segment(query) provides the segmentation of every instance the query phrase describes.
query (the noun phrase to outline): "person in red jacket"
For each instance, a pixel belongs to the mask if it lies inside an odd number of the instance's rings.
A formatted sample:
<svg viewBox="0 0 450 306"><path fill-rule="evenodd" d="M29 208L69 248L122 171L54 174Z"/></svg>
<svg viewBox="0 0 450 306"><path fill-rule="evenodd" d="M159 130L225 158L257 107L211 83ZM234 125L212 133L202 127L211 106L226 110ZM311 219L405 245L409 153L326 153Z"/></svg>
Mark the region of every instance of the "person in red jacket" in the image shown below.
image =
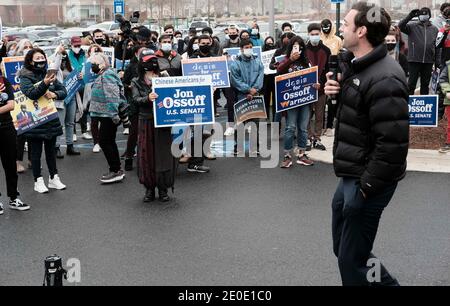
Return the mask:
<svg viewBox="0 0 450 306"><path fill-rule="evenodd" d="M317 23L313 23L308 26L308 30L309 40L306 46L306 56L312 66L318 66L318 73L320 86L318 102L311 104L311 116L315 114L315 122L313 126L310 120L309 127L309 138L313 148L321 150L326 150L325 146L321 143L321 136L324 128L325 106L327 99L323 89L326 82L326 73L329 71L328 64L331 53L330 49L323 44L320 37L321 29L321 25Z"/></svg>

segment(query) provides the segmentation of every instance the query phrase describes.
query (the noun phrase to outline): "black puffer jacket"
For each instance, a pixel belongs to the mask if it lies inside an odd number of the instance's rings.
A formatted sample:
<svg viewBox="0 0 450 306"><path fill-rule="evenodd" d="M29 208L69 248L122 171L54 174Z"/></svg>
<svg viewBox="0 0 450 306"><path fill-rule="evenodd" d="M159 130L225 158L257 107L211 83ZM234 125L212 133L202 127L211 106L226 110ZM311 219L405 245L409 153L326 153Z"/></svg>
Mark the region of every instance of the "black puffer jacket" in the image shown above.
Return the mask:
<svg viewBox="0 0 450 306"><path fill-rule="evenodd" d="M361 189L369 196L375 194L389 184L400 180L405 176L409 139L408 89L405 75L401 67L392 57L388 56L386 46L382 44L374 49L370 54L351 62L354 57L350 52L340 54L340 67L343 73L339 103L333 153L333 160L335 172L338 177L355 177L361 179Z"/></svg>

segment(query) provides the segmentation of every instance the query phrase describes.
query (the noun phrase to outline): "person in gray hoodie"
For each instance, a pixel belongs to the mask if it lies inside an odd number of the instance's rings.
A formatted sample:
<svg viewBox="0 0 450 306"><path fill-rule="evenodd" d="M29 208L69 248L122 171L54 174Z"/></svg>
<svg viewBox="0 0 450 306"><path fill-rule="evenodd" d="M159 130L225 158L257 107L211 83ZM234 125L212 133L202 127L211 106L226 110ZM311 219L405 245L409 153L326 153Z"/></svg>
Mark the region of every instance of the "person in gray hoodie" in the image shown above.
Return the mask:
<svg viewBox="0 0 450 306"><path fill-rule="evenodd" d="M408 84L410 94L414 94L417 82L420 76L420 95L429 95L429 83L431 78L433 66L436 60L436 41L439 30L430 22L431 13L430 9L425 7L426 8L412 10L406 18L400 21L398 26L402 32L408 35L408 51L409 73L410 74ZM418 17L419 21L410 22L414 17Z"/></svg>

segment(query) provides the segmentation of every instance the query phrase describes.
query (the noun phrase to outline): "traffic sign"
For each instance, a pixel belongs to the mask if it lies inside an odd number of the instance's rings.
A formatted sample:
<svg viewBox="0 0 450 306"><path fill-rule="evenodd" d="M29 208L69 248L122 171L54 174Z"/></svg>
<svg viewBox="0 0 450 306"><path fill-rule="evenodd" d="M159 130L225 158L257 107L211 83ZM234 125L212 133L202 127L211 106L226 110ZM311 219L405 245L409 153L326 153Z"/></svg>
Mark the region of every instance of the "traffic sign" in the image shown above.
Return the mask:
<svg viewBox="0 0 450 306"><path fill-rule="evenodd" d="M343 3L346 1L344 0L331 0L329 1L333 4Z"/></svg>
<svg viewBox="0 0 450 306"><path fill-rule="evenodd" d="M119 14L124 15L125 11L125 5L124 0L115 0L114 3L114 15Z"/></svg>

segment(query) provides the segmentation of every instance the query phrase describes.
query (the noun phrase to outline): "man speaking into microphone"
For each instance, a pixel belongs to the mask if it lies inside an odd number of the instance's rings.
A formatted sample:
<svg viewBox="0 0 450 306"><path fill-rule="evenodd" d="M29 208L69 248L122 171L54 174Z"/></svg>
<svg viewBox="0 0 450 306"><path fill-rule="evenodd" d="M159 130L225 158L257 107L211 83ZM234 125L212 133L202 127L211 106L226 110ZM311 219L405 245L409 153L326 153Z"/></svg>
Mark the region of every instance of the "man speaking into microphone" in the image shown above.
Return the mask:
<svg viewBox="0 0 450 306"><path fill-rule="evenodd" d="M341 178L332 201L332 223L333 249L337 258L343 285L398 285L397 280L390 275L386 269L371 252L373 247L381 215L393 196L398 182L405 176L409 139L408 88L404 72L398 63L388 55L384 40L389 31L391 18L384 9L362 2L355 4L346 16L340 31L344 38L344 47L347 51L339 54L339 66L342 73L335 82L332 77L332 73L328 73L325 94L336 97L338 102L337 119L333 152L333 162L336 175Z"/></svg>

